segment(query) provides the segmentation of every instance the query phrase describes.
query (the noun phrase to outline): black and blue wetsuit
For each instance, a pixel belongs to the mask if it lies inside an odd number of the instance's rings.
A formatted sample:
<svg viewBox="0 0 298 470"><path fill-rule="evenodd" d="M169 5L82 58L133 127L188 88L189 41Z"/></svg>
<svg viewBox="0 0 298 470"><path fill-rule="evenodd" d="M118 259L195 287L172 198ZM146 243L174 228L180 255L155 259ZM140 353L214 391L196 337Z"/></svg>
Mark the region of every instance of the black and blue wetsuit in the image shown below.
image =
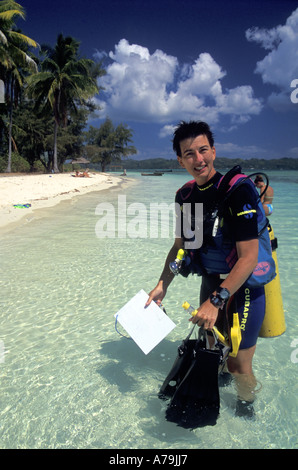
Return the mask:
<svg viewBox="0 0 298 470"><path fill-rule="evenodd" d="M200 268L202 279L200 298L200 303L204 302L209 296L220 284L229 271L227 270L220 271L220 260L222 256L212 236L213 221L211 215L218 189L217 188L222 175L217 172L212 179L202 186L198 186L195 182L188 183L178 190L176 197L176 201L182 209L185 202L191 203L192 221L192 230L196 223L194 205L202 202L204 219L203 226L203 246L193 253L194 261ZM233 247L228 257L231 263L230 270L237 260L236 242L254 239L258 238L257 206L258 202L256 193L249 183L244 183L233 192L227 201L221 220L221 232L224 239L230 243L226 246ZM240 350L255 346L265 313L265 300L264 287L250 288L244 285L233 295L229 311L238 312L242 336ZM220 329L222 320L220 317L217 323ZM179 233L184 234L182 225L179 229ZM183 217L179 223L183 224Z"/></svg>

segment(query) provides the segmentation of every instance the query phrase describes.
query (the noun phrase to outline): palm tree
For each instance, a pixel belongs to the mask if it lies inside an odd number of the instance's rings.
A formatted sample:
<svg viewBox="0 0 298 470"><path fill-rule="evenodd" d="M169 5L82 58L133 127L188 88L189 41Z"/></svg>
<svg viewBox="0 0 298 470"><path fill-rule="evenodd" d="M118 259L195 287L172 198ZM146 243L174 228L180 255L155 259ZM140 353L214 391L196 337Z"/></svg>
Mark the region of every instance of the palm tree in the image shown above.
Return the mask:
<svg viewBox="0 0 298 470"><path fill-rule="evenodd" d="M50 108L54 118L54 146L53 169L55 173L59 173L57 151L57 142L58 126L66 127L70 110L76 110L78 104L85 105L87 100L99 91L95 78L92 72L93 61L88 59L78 58L78 52L79 44L73 37L64 37L61 33L57 39L57 43L54 49L48 47L43 49L47 55L41 64L41 71L28 77L27 81L28 85L27 93L29 97L35 99L37 107L41 107L47 112Z"/></svg>
<svg viewBox="0 0 298 470"><path fill-rule="evenodd" d="M23 65L26 64L30 67L36 68L36 63L21 47L25 45L31 47L38 47L38 44L32 39L18 31L14 30L15 26L15 19L20 18L25 19L25 12L24 8L13 0L5 0L0 2L0 63L2 67L8 70L19 64Z"/></svg>
<svg viewBox="0 0 298 470"><path fill-rule="evenodd" d="M11 172L11 156L12 134L12 118L13 104L18 101L18 96L23 84L22 70L37 70L37 66L35 62L28 53L28 47L38 47L38 44L32 39L16 30L15 23L15 19L20 18L25 19L25 12L22 6L12 0L0 1L0 79L4 82L5 88L5 98L8 108L9 121L8 130L8 161L7 172Z"/></svg>

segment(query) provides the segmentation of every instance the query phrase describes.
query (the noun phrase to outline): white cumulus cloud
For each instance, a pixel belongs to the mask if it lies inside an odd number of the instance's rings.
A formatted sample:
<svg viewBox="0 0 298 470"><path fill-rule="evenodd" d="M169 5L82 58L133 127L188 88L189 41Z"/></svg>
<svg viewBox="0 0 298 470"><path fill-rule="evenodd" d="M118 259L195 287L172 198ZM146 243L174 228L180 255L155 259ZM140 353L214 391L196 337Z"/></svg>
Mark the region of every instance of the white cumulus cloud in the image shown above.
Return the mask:
<svg viewBox="0 0 298 470"><path fill-rule="evenodd" d="M226 74L209 53L201 53L193 64L180 64L177 58L169 55L160 50L150 53L148 48L135 44L130 44L126 39L122 39L109 54L110 63L106 68L107 74L100 79L100 85L106 88L99 103L102 107L101 116L107 115L113 118L142 122L156 122L166 126L160 131L160 136L168 135L171 123L184 119L205 119L211 124L217 122L221 115L230 115L233 122L237 116L239 123L247 121L252 114L259 114L262 108L262 101L254 97L252 88L248 86L240 86L233 89L223 91L221 82Z"/></svg>
<svg viewBox="0 0 298 470"><path fill-rule="evenodd" d="M260 61L257 64L255 72L261 75L264 83L268 83L278 87L279 91L271 94L268 100L269 104L277 110L287 109L291 104L290 98L291 88L291 83L294 78L298 78L298 7L290 16L287 20L285 25L280 25L271 29L252 28L246 31L246 38L250 41L258 42L265 50L271 51Z"/></svg>

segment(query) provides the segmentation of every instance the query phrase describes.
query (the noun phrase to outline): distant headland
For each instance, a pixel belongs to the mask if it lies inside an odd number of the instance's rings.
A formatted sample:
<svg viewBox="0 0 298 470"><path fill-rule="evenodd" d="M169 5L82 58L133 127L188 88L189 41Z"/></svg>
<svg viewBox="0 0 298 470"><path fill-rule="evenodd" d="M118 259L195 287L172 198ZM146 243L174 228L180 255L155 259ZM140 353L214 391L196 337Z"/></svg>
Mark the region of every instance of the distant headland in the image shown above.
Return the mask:
<svg viewBox="0 0 298 470"><path fill-rule="evenodd" d="M236 159L221 157L216 157L216 169L223 169L230 168L236 165L240 165L242 169L251 170L298 170L298 158L263 159L254 158L250 159L246 159L236 158ZM176 170L181 169L176 159L153 158L151 159L142 160L126 159L121 162L122 167L131 170L140 170L151 169Z"/></svg>

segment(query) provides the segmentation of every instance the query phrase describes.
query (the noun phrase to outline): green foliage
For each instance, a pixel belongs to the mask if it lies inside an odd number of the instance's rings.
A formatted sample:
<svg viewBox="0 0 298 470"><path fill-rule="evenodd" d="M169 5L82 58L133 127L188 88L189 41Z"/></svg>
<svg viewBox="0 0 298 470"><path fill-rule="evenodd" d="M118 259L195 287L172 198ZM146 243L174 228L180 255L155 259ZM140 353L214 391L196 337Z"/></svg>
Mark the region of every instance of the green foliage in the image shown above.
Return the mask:
<svg viewBox="0 0 298 470"><path fill-rule="evenodd" d="M35 41L24 34L16 28L15 20L19 18L25 19L25 12L24 8L13 0L5 0L0 3L0 76L4 83L5 93L6 113L9 118L9 122L6 128L8 136L8 154L7 171L11 172L12 144L13 140L12 131L12 121L13 110L19 102L22 90L25 75L33 71L37 71L37 64L28 51L30 47L39 47ZM4 137L0 135L1 141Z"/></svg>
<svg viewBox="0 0 298 470"><path fill-rule="evenodd" d="M98 67L96 68L93 61L85 58L80 58L78 52L79 42L71 37L64 37L61 33L57 39L56 45L54 49L47 47L42 50L46 55L41 64L41 71L28 77L27 82L27 95L35 101L36 108L41 110L46 115L53 114L54 120L53 159L53 168L55 172L59 172L59 165L64 158L58 158L57 145L58 127L67 127L71 112L78 112L79 107L84 107L88 108L88 100L99 91L96 81L97 75L102 74L102 70ZM66 138L70 139L69 134Z"/></svg>
<svg viewBox="0 0 298 470"><path fill-rule="evenodd" d="M30 164L22 157L17 153L16 152L12 152L11 159L11 171L15 173L22 172L29 172L30 168ZM7 167L7 158L1 157L0 160L0 172L5 172Z"/></svg>
<svg viewBox="0 0 298 470"><path fill-rule="evenodd" d="M27 67L36 69L36 63L27 52L28 47L38 47L38 44L34 40L18 31L16 29L15 21L19 18L25 19L25 10L21 5L12 0L5 0L0 2L0 71L2 67L2 72L7 71L17 71L18 67Z"/></svg>
<svg viewBox="0 0 298 470"><path fill-rule="evenodd" d="M98 128L91 126L88 132L86 132L86 140L87 144L85 148L87 156L89 157L92 163L100 163L103 173L105 170L106 166L112 162L117 162L121 161L121 157L125 157L136 153L136 147L129 145L132 141L132 130L125 125L121 124L115 127L110 119L108 117L105 122Z"/></svg>
<svg viewBox="0 0 298 470"><path fill-rule="evenodd" d="M35 171L37 164L40 169L60 171L66 159L79 157L86 153L84 145L84 131L89 116L97 107L90 99L102 89L97 84L97 79L106 73L101 64L79 56L79 40L59 34L54 48L47 46L42 47L38 58L31 55L30 48L39 47L37 43L17 30L15 22L20 18L25 20L25 9L13 0L2 0L0 4L0 75L5 84L5 103L0 105L0 155L9 156L6 168L2 167L7 158L2 157L0 171ZM104 169L107 162L119 159L123 156L136 153L136 149L130 145L132 133L124 124L115 128L109 119L97 135L101 143L95 142L89 143L88 150L94 160L101 163ZM12 162L12 150L22 155L29 165L19 165L16 170L15 154Z"/></svg>
<svg viewBox="0 0 298 470"><path fill-rule="evenodd" d="M33 169L32 167L33 172L41 173L45 173L46 171L45 167L44 166L40 160L36 161L35 161L33 165Z"/></svg>

